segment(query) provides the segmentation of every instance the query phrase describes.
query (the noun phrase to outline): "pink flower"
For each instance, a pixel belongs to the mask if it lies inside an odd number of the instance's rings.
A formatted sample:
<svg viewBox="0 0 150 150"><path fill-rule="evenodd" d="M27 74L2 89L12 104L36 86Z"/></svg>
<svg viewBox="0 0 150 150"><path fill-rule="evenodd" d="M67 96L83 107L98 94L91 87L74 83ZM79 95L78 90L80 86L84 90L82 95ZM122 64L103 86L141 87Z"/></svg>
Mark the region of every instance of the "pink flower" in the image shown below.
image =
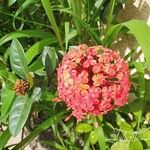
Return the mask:
<svg viewBox="0 0 150 150"><path fill-rule="evenodd" d="M124 60L120 58L119 53L109 49L99 46L88 47L84 44L78 46L70 51L64 55L63 59L57 70L58 86L58 94L59 98L55 100L57 101L64 100L68 108L72 110L72 115L76 117L78 121L82 120L85 116L94 115L102 115L118 107L118 108L126 104L127 100L127 96L130 88L129 73L128 65Z"/></svg>

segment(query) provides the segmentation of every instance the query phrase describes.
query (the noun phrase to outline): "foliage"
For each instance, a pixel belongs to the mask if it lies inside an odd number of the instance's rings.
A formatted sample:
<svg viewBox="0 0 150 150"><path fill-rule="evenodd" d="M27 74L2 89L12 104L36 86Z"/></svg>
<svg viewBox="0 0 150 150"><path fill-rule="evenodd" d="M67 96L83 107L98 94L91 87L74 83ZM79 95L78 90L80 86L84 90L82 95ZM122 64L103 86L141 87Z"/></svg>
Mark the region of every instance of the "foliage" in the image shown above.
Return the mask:
<svg viewBox="0 0 150 150"><path fill-rule="evenodd" d="M33 140L37 136L41 136L44 130L50 131L51 137L39 141L43 144L55 149L66 150L77 150L82 149L86 150L93 149L99 149L103 150L108 149L115 150L124 148L126 150L150 149L150 132L149 128L150 120L150 80L144 78L146 73L150 72L150 51L149 47L150 43L150 28L145 22L138 20L133 20L122 23L117 22L117 15L122 8L122 4L126 3L126 0L49 0L1 0L0 3L0 125L1 129L0 136L0 149L5 148L12 148L12 145L7 145L8 140L13 136L15 136L26 128L29 133L20 143L13 145L13 149L22 149ZM90 45L96 45L100 44L111 48L119 32L126 35L134 35L137 41L132 50L124 57L128 62L130 70L134 69L137 72L130 76L131 80L131 87L129 95L133 95L137 98L132 98L124 107L111 112L106 115L90 119L85 119L77 124L75 117L65 122L65 118L69 116L70 112L66 107L64 103L57 103L52 100L57 96L56 69L64 54L68 51L69 47L83 43ZM13 89L13 87L17 79L25 79L29 84L29 88L27 92L24 96L18 96ZM141 46L141 49L145 57L145 62L137 62L132 55L136 55L135 51L137 46Z"/></svg>

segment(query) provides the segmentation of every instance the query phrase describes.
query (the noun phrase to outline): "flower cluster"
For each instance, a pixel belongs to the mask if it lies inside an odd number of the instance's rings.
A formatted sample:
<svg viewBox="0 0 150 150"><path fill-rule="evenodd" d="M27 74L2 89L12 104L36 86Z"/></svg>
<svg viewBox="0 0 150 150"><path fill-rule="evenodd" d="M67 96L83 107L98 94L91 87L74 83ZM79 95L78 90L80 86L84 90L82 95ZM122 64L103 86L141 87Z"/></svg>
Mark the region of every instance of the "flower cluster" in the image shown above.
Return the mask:
<svg viewBox="0 0 150 150"><path fill-rule="evenodd" d="M128 94L129 88L130 90L129 71L128 66L125 60L121 59L118 53L110 49L105 48L101 46L86 47L88 46L84 44L76 47L69 51L64 57L61 64L59 66L57 71L58 83L58 94L60 99L65 101L68 108L73 110L72 115L76 117L79 121L83 119L86 115L95 115L93 116L105 114L115 108L123 106L127 102L126 98Z"/></svg>
<svg viewBox="0 0 150 150"><path fill-rule="evenodd" d="M17 80L13 88L13 89L16 93L18 95L22 96L26 94L26 93L29 89L29 83L28 85L27 81L20 79L22 80Z"/></svg>

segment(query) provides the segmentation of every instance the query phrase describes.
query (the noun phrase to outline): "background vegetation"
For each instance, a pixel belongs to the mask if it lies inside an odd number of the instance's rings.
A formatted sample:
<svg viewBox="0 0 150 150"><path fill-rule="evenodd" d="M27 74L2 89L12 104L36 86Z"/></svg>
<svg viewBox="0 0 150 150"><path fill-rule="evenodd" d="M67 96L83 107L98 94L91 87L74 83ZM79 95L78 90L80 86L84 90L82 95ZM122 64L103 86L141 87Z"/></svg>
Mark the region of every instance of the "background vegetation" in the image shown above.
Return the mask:
<svg viewBox="0 0 150 150"><path fill-rule="evenodd" d="M40 140L41 144L47 145L50 149L69 150L74 150L85 149L83 150L95 149L106 150L104 149L118 150L122 149L127 150L135 150L150 149L150 80L144 78L145 73L149 73L150 69L150 27L142 21L138 20L131 20L120 24L116 19L116 17L126 0L36 0L1 0L0 3L0 98L0 123L1 127L0 138L0 149L22 149L32 141L37 135L41 136L45 129L49 135L47 139ZM124 58L128 61L130 70L135 69L136 73L131 76L131 85L130 95L134 95L129 101L127 105L120 109L111 112L104 116L96 117L99 125L97 129L94 126L94 118L90 120L86 119L77 124L75 117L66 122L63 120L68 116L70 112L66 110L65 104L52 102L57 95L56 69L64 54L68 51L69 47L83 43L90 45L102 45L110 48L120 31L126 36L133 35L136 39L139 45L135 45ZM13 89L13 87L17 79L24 79L29 83L30 88L24 96L17 96ZM25 128L30 132L28 136L24 138L21 142L15 145L6 145L11 136L15 136ZM136 62L133 57L138 46L141 46L141 50L144 54L145 58L145 62Z"/></svg>

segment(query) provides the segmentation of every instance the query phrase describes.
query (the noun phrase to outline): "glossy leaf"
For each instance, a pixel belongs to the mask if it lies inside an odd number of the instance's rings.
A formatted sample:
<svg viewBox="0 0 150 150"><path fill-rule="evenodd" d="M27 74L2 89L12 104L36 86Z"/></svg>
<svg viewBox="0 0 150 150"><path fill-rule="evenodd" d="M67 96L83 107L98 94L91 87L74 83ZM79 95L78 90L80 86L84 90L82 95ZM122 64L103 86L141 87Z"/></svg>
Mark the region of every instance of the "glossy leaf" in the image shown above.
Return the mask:
<svg viewBox="0 0 150 150"><path fill-rule="evenodd" d="M42 95L42 93L41 88L37 87L33 90L33 92L31 98L33 101L39 101Z"/></svg>
<svg viewBox="0 0 150 150"><path fill-rule="evenodd" d="M16 98L11 108L9 116L9 130L10 132L14 137L20 132L24 125L27 119L30 112L30 110L32 105L32 101L27 95L25 96L20 96L16 97Z"/></svg>
<svg viewBox="0 0 150 150"><path fill-rule="evenodd" d="M29 69L26 62L24 51L21 44L20 43L17 39L16 39L12 41L10 51L11 49L10 54L10 59L12 70L19 76L25 79L26 79L28 72L29 74Z"/></svg>

